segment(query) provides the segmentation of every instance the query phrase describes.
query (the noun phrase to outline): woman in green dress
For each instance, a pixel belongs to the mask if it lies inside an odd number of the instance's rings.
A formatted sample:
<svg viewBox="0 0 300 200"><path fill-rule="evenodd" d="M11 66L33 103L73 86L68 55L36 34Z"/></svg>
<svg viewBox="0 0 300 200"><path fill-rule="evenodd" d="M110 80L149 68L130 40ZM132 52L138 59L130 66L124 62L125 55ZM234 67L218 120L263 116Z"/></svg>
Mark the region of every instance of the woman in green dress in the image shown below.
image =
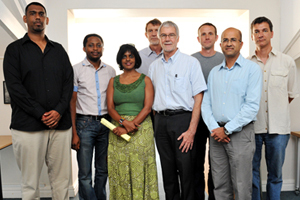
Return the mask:
<svg viewBox="0 0 300 200"><path fill-rule="evenodd" d="M153 86L150 78L142 74L138 73L135 69L140 67L141 63L141 59L136 49L133 45L125 44L121 46L117 55L117 62L120 68L124 73L110 80L107 91L107 101L108 111L113 120L113 124L117 126L109 135L108 158L108 170L110 195L110 200L146 200L159 199L158 190L156 161L155 156L154 136L150 114L154 96ZM119 136L123 134L127 134L131 136L131 140L127 142Z"/></svg>

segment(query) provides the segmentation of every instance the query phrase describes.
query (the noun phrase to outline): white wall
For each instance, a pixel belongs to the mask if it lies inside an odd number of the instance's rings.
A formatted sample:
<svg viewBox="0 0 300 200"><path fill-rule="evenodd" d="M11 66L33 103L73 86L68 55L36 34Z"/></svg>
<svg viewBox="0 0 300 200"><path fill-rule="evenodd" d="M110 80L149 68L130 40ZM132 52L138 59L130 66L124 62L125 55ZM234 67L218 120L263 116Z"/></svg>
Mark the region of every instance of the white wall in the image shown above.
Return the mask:
<svg viewBox="0 0 300 200"><path fill-rule="evenodd" d="M62 43L65 48L68 49L68 13L68 9L76 9L87 8L92 9L97 8L126 9L137 9L152 8L157 9L161 8L168 9L166 8L207 9L244 9L249 10L249 15L250 23L255 18L259 16L265 16L271 19L273 23L275 33L272 42L273 47L281 50L287 45L299 28L299 21L297 25L296 20L300 19L297 12L300 8L299 1L291 0L247 0L243 1L231 0L226 1L218 0L213 0L209 1L203 0L154 0L150 1L130 0L126 1L120 0L112 0L108 1L100 0L91 0L87 1L77 0L42 0L46 7L50 22L46 32L50 39ZM5 175L3 178L4 197L13 197L13 194L7 190L17 188L19 184L18 173L13 156L11 146L2 152L2 171ZM284 190L293 190L295 179L295 139L291 137L287 150L286 159L283 176L284 180L283 187ZM292 104L292 130L300 130L300 125L297 121L300 115L296 110L300 104L299 100L295 100ZM8 123L10 116L8 113L2 113L3 109L8 110L7 106L0 103L1 115L1 121L4 120L6 124L0 124L1 134L7 131ZM76 188L76 178L77 174L76 161L73 159L73 175L72 186ZM41 184L48 185L46 173L44 170L41 180ZM265 183L266 177L266 172L264 164L262 168L263 183ZM120 34L124 29L117 33L112 33L112 37L121 37ZM3 56L5 46L0 46L0 57ZM250 52L254 51L254 44L250 41ZM130 27L125 31L131 31ZM4 77L0 76L0 80ZM1 30L0 37L2 38ZM280 8L282 5L282 11ZM196 43L190 45L196 45Z"/></svg>
<svg viewBox="0 0 300 200"><path fill-rule="evenodd" d="M280 20L281 27L281 31L280 44L281 46L280 50L283 51L290 42L300 28L300 11L299 13L300 5L300 1L298 0L281 0L281 22ZM299 48L300 50L300 45Z"/></svg>

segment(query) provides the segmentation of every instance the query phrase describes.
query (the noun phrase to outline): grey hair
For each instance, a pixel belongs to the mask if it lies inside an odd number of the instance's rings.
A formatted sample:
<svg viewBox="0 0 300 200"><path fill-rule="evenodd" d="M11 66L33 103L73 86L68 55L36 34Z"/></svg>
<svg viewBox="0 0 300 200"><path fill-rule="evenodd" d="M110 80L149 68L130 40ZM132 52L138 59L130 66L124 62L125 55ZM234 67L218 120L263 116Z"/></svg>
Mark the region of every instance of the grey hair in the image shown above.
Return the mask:
<svg viewBox="0 0 300 200"><path fill-rule="evenodd" d="M177 37L179 37L179 28L178 27L174 22L170 21L167 21L163 22L160 26L158 30L158 37L160 37L161 29L163 27L174 27L175 28Z"/></svg>

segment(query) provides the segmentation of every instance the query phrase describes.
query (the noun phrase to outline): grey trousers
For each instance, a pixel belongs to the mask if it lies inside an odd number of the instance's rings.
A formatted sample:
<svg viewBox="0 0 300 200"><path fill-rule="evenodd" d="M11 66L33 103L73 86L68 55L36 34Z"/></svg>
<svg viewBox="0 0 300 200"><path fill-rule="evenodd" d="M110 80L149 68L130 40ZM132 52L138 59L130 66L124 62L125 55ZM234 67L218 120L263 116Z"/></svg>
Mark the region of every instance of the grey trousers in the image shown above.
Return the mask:
<svg viewBox="0 0 300 200"><path fill-rule="evenodd" d="M255 136L253 123L251 123L243 127L242 131L233 133L229 136L231 140L229 144L215 141L213 137L210 140L210 153L212 173L214 185L215 187L214 192L216 200L233 200L233 196L235 195L235 200L251 200L252 192L252 163L253 157L255 150Z"/></svg>

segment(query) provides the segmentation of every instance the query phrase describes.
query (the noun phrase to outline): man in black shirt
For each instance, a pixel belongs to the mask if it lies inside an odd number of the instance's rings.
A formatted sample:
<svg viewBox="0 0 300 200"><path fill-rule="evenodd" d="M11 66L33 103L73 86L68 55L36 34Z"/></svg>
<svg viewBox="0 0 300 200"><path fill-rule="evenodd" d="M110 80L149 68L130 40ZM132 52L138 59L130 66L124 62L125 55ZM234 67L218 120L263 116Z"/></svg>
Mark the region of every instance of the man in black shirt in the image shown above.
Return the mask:
<svg viewBox="0 0 300 200"><path fill-rule="evenodd" d="M55 42L49 40L45 34L45 28L49 20L47 17L45 8L41 3L33 2L27 5L23 19L27 24L28 30L24 37L12 43L7 47L4 58L4 74L7 86L11 99L12 115L10 127L13 139L13 146L14 152L17 162L22 174L22 200L39 199L39 179L44 161L47 164L53 199L69 199L68 194L68 190L71 167L70 148L71 150L71 121L69 107L73 86L73 71L67 54L61 45Z"/></svg>

